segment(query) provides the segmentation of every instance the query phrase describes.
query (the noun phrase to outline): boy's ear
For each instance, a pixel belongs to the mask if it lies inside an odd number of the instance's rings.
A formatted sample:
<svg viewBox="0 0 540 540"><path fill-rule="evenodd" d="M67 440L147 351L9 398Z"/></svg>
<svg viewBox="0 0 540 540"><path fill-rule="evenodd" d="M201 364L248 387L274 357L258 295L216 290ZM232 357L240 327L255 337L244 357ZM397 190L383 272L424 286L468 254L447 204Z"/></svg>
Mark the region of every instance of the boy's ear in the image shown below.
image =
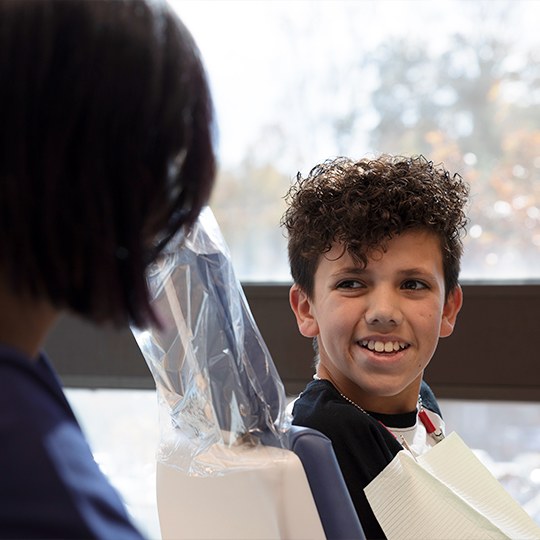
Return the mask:
<svg viewBox="0 0 540 540"><path fill-rule="evenodd" d="M457 316L463 304L463 293L460 285L457 285L449 294L444 306L442 316L440 331L440 337L447 337L451 335L453 331L456 322Z"/></svg>
<svg viewBox="0 0 540 540"><path fill-rule="evenodd" d="M319 333L318 323L312 313L312 307L310 299L302 289L294 283L289 292L289 299L291 307L295 315L298 327L301 334L306 337L316 337Z"/></svg>

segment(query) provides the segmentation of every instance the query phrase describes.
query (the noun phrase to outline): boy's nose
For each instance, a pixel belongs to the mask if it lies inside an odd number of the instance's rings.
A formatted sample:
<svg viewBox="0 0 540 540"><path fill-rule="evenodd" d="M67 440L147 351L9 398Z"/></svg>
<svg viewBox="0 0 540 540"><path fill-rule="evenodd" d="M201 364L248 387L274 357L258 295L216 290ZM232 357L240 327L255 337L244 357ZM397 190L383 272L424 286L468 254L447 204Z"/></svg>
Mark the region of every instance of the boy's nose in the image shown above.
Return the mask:
<svg viewBox="0 0 540 540"><path fill-rule="evenodd" d="M400 324L402 320L402 315L396 298L390 293L382 291L377 293L373 292L370 296L369 303L365 313L365 318L368 325L380 325L395 326Z"/></svg>

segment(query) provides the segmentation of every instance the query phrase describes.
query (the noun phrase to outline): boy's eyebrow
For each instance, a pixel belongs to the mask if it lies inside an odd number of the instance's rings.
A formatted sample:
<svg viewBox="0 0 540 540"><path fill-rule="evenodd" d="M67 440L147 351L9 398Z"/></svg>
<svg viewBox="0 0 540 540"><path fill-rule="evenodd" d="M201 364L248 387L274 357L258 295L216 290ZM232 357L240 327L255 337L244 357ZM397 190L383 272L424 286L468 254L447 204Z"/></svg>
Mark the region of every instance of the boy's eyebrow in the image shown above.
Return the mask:
<svg viewBox="0 0 540 540"><path fill-rule="evenodd" d="M346 267L340 268L333 272L333 275L351 274L358 275L363 275L368 273L370 272L363 267L359 266L348 266Z"/></svg>
<svg viewBox="0 0 540 540"><path fill-rule="evenodd" d="M397 272L400 276L405 277L410 277L419 276L429 278L427 277L435 278L436 276L434 272L426 268L419 267L403 268ZM345 274L360 276L368 275L372 273L369 268L365 268L360 266L348 266L334 271L333 275L337 276Z"/></svg>
<svg viewBox="0 0 540 540"><path fill-rule="evenodd" d="M430 271L429 269L418 267L411 267L413 268L409 268L401 270L398 273L402 275L407 277L408 276L420 275L428 277L433 277L435 276L434 272Z"/></svg>

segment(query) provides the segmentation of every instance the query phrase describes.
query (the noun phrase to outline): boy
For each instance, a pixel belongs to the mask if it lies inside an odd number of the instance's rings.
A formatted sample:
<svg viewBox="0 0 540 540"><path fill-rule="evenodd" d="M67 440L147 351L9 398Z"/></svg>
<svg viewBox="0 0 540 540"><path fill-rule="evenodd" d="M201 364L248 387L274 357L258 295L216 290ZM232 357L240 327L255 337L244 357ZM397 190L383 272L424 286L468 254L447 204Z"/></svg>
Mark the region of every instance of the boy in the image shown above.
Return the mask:
<svg viewBox="0 0 540 540"><path fill-rule="evenodd" d="M193 223L209 195L214 179L213 125L211 100L203 65L193 38L165 2L102 0L0 0L0 280L0 461L3 465L0 486L0 538L64 538L141 539L120 499L97 466L52 367L41 351L48 332L62 311L70 311L90 321L143 326L155 320L144 271L172 235Z"/></svg>
<svg viewBox="0 0 540 540"><path fill-rule="evenodd" d="M462 250L461 236L466 224L464 209L469 190L459 175L452 176L441 166L436 166L421 156L409 158L384 156L355 162L346 158L338 158L315 167L305 179L299 176L287 195L289 206L282 221L288 232L289 259L294 283L290 291L290 301L301 335L313 338L317 355L316 374L293 406L293 423L317 429L330 438L367 538L383 538L384 534L370 509L363 490L404 447L415 455L425 452L442 437L444 426L436 400L428 386L422 380L423 372L433 355L439 338L451 335L462 301L462 292L458 280Z"/></svg>

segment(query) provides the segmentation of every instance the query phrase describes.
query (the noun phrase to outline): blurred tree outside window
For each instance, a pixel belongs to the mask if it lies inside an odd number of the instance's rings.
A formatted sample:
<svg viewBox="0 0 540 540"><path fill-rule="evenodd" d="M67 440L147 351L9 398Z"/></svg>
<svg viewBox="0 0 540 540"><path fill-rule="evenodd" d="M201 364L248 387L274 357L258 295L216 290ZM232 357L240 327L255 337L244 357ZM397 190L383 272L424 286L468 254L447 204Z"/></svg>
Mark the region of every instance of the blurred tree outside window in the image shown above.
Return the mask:
<svg viewBox="0 0 540 540"><path fill-rule="evenodd" d="M540 279L540 34L536 28L540 15L540 3L536 0L451 0L263 1L170 0L198 42L208 70L214 94L218 122L220 172L211 205L231 249L237 275L244 281L289 281L285 239L278 223L285 208L283 198L298 170L306 174L313 165L341 154L356 158L384 153L421 154L464 176L471 185L470 221L462 272L463 280L512 281L534 281Z"/></svg>

